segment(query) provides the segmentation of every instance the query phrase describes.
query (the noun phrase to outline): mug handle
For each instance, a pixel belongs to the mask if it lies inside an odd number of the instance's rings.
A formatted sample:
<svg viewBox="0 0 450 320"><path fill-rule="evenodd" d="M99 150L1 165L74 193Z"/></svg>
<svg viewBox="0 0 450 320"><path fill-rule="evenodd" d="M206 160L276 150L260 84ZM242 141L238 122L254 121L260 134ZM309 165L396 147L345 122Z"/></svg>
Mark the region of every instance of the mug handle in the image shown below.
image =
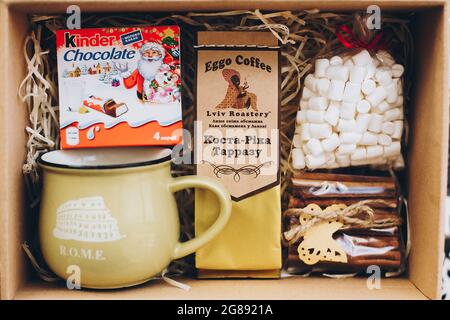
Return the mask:
<svg viewBox="0 0 450 320"><path fill-rule="evenodd" d="M169 183L169 190L172 192L176 192L180 190L193 187L197 187L207 189L213 192L216 196L220 205L220 212L215 222L203 233L199 236L182 243L178 242L175 247L172 259L178 259L194 252L210 241L221 232L226 225L230 217L232 204L229 192L220 184L211 178L199 176L190 176L183 176L175 178Z"/></svg>

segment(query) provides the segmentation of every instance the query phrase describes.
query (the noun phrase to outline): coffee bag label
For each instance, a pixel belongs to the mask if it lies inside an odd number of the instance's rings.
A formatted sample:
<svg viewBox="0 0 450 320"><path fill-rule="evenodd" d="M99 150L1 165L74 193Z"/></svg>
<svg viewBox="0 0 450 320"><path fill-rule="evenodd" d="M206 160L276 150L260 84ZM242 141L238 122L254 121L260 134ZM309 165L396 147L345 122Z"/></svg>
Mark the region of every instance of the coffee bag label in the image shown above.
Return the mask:
<svg viewBox="0 0 450 320"><path fill-rule="evenodd" d="M197 175L213 177L223 183L228 189L235 201L240 200L271 187L279 183L279 132L278 128L279 116L279 70L278 66L279 52L277 48L229 47L199 46L197 50L197 94L196 117L197 121L196 136Z"/></svg>
<svg viewBox="0 0 450 320"><path fill-rule="evenodd" d="M161 145L173 145L181 142L181 78L180 69L179 28L174 26L106 28L71 30L59 30L56 35L60 112L61 148Z"/></svg>

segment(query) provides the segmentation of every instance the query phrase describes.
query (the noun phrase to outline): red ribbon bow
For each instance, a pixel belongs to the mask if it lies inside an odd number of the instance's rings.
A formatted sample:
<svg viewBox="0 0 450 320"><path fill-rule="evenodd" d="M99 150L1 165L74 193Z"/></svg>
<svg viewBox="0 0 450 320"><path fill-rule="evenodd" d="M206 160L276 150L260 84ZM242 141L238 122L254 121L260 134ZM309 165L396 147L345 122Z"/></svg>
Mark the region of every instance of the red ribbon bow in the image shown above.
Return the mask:
<svg viewBox="0 0 450 320"><path fill-rule="evenodd" d="M387 41L381 41L383 36L383 32L378 32L370 42L366 42L355 35L348 26L342 25L337 27L336 32L336 36L343 45L348 48L363 48L376 51L381 49L385 49L388 45Z"/></svg>

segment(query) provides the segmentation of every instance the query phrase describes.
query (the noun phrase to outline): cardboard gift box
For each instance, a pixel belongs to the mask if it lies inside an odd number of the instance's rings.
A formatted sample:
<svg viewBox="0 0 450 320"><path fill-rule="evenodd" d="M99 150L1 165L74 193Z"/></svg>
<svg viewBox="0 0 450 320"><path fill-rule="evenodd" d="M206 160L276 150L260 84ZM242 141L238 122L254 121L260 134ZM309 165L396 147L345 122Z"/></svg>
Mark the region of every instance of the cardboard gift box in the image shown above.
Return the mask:
<svg viewBox="0 0 450 320"><path fill-rule="evenodd" d="M353 299L436 299L440 297L442 259L444 251L444 205L446 196L447 176L449 103L448 99L449 7L448 1L400 0L374 1L333 1L319 2L310 0L262 1L144 1L120 1L90 0L78 1L50 0L45 1L7 0L0 3L0 43L2 49L0 63L0 155L1 159L0 180L0 282L2 299L188 299L325 299L330 298ZM64 13L70 4L78 4L83 12L139 12L162 11L168 12L187 11L218 11L239 9L294 10L317 8L326 11L342 11L365 10L369 5L378 4L383 11L414 12L412 18L413 34L415 41L414 68L408 155L408 174L409 224L411 243L407 274L399 278L382 279L380 289L371 290L366 286L367 278L333 279L323 277L293 278L277 280L203 280L185 279L186 283L192 286L192 290L188 292L170 286L158 280L133 288L111 291L69 290L61 283L45 283L36 277L21 247L26 238L30 220L25 209L22 169L25 153L27 113L25 107L17 96L17 90L26 72L26 66L23 57L23 42L29 27L29 14L37 13L41 14Z"/></svg>

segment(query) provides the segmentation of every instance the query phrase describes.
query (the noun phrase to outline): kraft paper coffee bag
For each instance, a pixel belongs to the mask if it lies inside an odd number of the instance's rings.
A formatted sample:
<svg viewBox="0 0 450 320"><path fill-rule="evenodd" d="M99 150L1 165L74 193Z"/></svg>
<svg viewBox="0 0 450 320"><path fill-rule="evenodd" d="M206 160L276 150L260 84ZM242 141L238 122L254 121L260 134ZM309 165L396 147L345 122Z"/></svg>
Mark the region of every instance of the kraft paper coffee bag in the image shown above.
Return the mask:
<svg viewBox="0 0 450 320"><path fill-rule="evenodd" d="M221 234L196 253L196 266L199 270L199 277L209 278L220 277L278 277L281 266L281 246L280 242L281 222L280 216L281 212L279 164L279 50L277 41L270 32L199 32L197 50L197 79L196 138L195 145L197 161L197 175L210 177L224 184L232 195L233 204L232 215L228 224ZM205 190L197 189L195 199L195 229L197 235L205 231L216 219L219 209L213 195Z"/></svg>

